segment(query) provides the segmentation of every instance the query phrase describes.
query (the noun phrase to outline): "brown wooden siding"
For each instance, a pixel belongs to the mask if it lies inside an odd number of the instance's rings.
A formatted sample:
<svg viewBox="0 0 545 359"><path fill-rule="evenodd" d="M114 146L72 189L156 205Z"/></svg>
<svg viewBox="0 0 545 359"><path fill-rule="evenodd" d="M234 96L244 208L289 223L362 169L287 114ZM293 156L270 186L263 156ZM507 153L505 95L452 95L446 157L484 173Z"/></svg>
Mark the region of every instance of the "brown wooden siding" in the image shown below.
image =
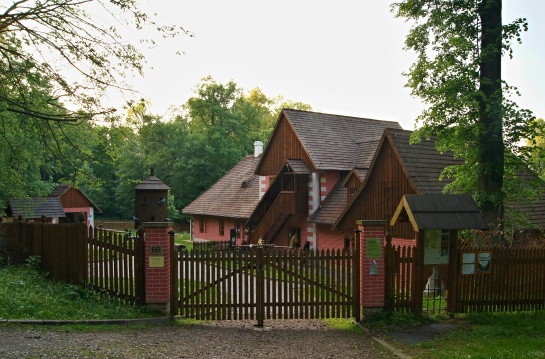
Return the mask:
<svg viewBox="0 0 545 359"><path fill-rule="evenodd" d="M356 202L345 215L338 228L356 228L356 220L386 220L389 222L403 195L406 194L414 194L415 192L406 176L398 159L395 155L393 148L387 140L381 148L376 161L367 181L366 185ZM414 239L414 232L409 223L401 223L392 228L387 228L393 237L402 238Z"/></svg>
<svg viewBox="0 0 545 359"><path fill-rule="evenodd" d="M275 132L268 145L261 162L256 170L256 174L261 176L276 175L285 164L288 159L301 159L312 173L316 171L310 158L301 144L288 120L282 115Z"/></svg>
<svg viewBox="0 0 545 359"><path fill-rule="evenodd" d="M93 207L89 200L79 191L70 187L60 198L61 203L64 208L72 208L89 207Z"/></svg>

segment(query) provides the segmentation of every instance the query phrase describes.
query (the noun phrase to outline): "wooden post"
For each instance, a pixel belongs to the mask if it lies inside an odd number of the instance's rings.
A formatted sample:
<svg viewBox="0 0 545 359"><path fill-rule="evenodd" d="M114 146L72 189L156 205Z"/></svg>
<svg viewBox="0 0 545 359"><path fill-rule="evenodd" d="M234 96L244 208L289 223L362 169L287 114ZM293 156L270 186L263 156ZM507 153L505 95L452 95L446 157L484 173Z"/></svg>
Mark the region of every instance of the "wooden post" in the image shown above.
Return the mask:
<svg viewBox="0 0 545 359"><path fill-rule="evenodd" d="M174 243L175 237L175 232L176 231L172 230L168 232L169 234L170 268L170 315L174 316L178 314L178 289L180 285L178 279L178 275L179 255L176 251Z"/></svg>
<svg viewBox="0 0 545 359"><path fill-rule="evenodd" d="M426 231L422 230L416 233L415 261L414 275L413 296L413 312L418 315L422 314L423 301L424 281L424 252L425 232Z"/></svg>
<svg viewBox="0 0 545 359"><path fill-rule="evenodd" d="M263 327L264 323L265 310L264 309L264 272L263 274L264 266L264 258L263 247L258 247L255 252L256 258L256 297L257 301L256 306L256 316L257 322L256 327Z"/></svg>
<svg viewBox="0 0 545 359"><path fill-rule="evenodd" d="M361 259L360 252L360 238L361 230L355 230L355 246L353 252L353 281L352 285L353 289L353 310L354 316L356 321L359 322L361 318L360 287L360 263Z"/></svg>
<svg viewBox="0 0 545 359"><path fill-rule="evenodd" d="M457 290L458 276L460 272L460 261L458 257L458 230L450 230L449 256L447 291L447 313L456 313L457 311L456 301L457 295Z"/></svg>
<svg viewBox="0 0 545 359"><path fill-rule="evenodd" d="M393 248L391 243L392 239L391 234L387 232L386 236L385 251L384 255L385 257L385 302L384 309L387 311L393 311L393 307L395 298L394 281L394 263Z"/></svg>
<svg viewBox="0 0 545 359"><path fill-rule="evenodd" d="M134 250L135 248L135 279L136 287L135 289L136 301L138 305L144 305L145 303L145 249L145 232L144 227L140 226L137 231L138 235L135 239Z"/></svg>

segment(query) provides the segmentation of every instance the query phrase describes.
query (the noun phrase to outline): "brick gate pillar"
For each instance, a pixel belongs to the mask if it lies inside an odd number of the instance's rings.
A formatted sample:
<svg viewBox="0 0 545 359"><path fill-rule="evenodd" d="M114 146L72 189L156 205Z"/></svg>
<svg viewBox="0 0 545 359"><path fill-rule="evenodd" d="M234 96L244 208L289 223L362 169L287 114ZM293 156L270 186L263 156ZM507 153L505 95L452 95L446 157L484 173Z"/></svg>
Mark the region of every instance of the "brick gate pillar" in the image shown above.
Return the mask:
<svg viewBox="0 0 545 359"><path fill-rule="evenodd" d="M361 270L360 275L360 302L365 312L383 309L384 303L385 270L384 261L384 245L386 221L357 220L358 228L361 232L360 257L360 266Z"/></svg>
<svg viewBox="0 0 545 359"><path fill-rule="evenodd" d="M170 281L171 245L169 232L173 230L170 222L145 222L141 224L145 231L145 286L146 290L145 301L147 305L163 312L168 313L170 300Z"/></svg>

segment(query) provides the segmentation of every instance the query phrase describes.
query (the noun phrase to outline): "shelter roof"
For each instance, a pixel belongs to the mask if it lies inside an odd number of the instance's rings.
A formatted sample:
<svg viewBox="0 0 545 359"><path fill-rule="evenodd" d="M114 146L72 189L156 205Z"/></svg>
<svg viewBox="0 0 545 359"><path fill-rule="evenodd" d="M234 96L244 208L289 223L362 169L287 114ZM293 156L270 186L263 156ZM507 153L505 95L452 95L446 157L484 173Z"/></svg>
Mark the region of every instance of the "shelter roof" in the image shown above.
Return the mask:
<svg viewBox="0 0 545 359"><path fill-rule="evenodd" d="M238 218L245 219L249 217L259 201L259 176L253 174L259 161L259 157L254 157L254 155L248 155L243 159L206 191L182 210L185 214L204 215L233 218Z"/></svg>
<svg viewBox="0 0 545 359"><path fill-rule="evenodd" d="M389 224L394 226L402 216L406 215L411 223L415 232L430 229L445 229L449 230L472 229L479 229L484 230L488 229L480 211L472 197L466 194L426 194L422 195L408 194L403 196Z"/></svg>
<svg viewBox="0 0 545 359"><path fill-rule="evenodd" d="M62 218L66 217L63 207L58 197L32 197L28 198L11 198L9 202L11 213L14 218L17 218L20 214L26 219L36 219L41 217L42 215L48 218Z"/></svg>

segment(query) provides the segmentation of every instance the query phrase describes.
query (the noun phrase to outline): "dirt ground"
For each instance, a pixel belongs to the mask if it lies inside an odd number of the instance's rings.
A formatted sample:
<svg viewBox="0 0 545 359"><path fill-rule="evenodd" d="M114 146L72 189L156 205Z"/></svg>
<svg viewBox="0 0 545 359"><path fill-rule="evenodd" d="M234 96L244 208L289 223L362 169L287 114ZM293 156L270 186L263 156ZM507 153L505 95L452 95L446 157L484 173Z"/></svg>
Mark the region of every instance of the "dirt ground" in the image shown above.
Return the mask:
<svg viewBox="0 0 545 359"><path fill-rule="evenodd" d="M130 326L126 327L91 328L86 330L70 331L59 327L41 326L6 325L0 326L0 358L237 358L272 358L276 359L291 358L394 358L392 354L366 334L335 330L320 320L273 320L265 322L264 328L259 329L254 327L255 321L222 321L193 324L167 324L139 327Z"/></svg>

